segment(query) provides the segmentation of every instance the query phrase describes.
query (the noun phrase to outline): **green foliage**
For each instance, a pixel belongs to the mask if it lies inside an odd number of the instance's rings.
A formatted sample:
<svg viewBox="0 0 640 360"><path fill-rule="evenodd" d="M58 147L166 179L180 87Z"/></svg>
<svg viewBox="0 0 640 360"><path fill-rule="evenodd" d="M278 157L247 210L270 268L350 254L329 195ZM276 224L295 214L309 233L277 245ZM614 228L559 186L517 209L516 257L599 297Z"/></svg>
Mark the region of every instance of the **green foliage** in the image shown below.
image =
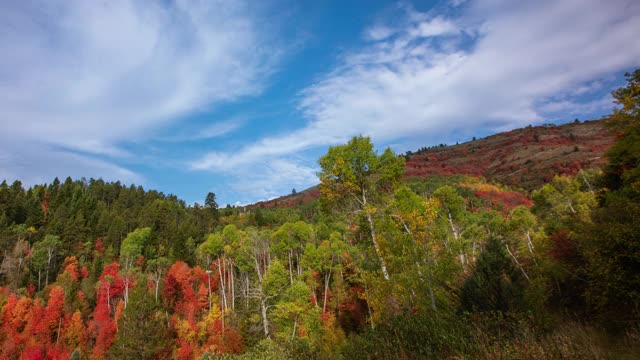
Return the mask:
<svg viewBox="0 0 640 360"><path fill-rule="evenodd" d="M123 312L118 325L118 332L115 342L111 348L110 354L113 358L128 359L146 359L158 356L165 350L168 341L167 336L168 331L166 321L160 307L156 304L152 295L148 293L146 281L145 277L140 277L131 295L127 306Z"/></svg>
<svg viewBox="0 0 640 360"><path fill-rule="evenodd" d="M631 73L625 74L627 81L627 86L618 89L612 93L616 103L622 107L615 109L609 120L610 127L619 134L618 140L607 154L609 161L604 171L603 184L609 189L622 192L628 198L640 199L640 68Z"/></svg>
<svg viewBox="0 0 640 360"><path fill-rule="evenodd" d="M282 264L278 259L274 259L269 266L263 280L264 284L264 291L267 296L271 297L275 297L281 294L285 290L288 283L288 274L286 270Z"/></svg>
<svg viewBox="0 0 640 360"><path fill-rule="evenodd" d="M578 234L581 250L586 261L585 270L589 280L587 291L587 300L590 306L600 314L608 325L617 328L625 328L629 320L638 321L640 317L640 224L640 203L634 202L624 198L617 198L608 200L608 206L594 211L593 222L585 225Z"/></svg>
<svg viewBox="0 0 640 360"><path fill-rule="evenodd" d="M147 228L137 229L127 235L127 236L122 243L120 251L121 260L123 263L130 262L134 260L138 257L142 255L143 250L144 246L148 243L151 233L151 228Z"/></svg>
<svg viewBox="0 0 640 360"><path fill-rule="evenodd" d="M321 171L318 175L321 181L322 202L326 205L330 205L355 201L359 203L359 208L363 208L367 202L375 202L380 197L394 190L400 181L404 172L404 158L395 155L389 147L379 156L374 149L369 137L358 136L351 139L346 145L342 145L330 147L327 153L319 159L319 163L321 167Z"/></svg>
<svg viewBox="0 0 640 360"><path fill-rule="evenodd" d="M521 273L516 268L500 241L495 238L490 238L478 260L473 274L464 283L461 294L461 305L464 310L486 312L498 311L505 312L523 310L524 298L525 281Z"/></svg>
<svg viewBox="0 0 640 360"><path fill-rule="evenodd" d="M225 243L224 235L220 234L209 234L206 239L198 248L198 252L203 255L207 255L212 258L216 258L220 256L224 253L224 249Z"/></svg>
<svg viewBox="0 0 640 360"><path fill-rule="evenodd" d="M369 329L350 339L343 353L345 358L350 359L430 359L454 357L465 354L473 354L473 342L470 329L465 323L464 319L453 314L442 313L438 316L430 316L420 315L395 317L373 329Z"/></svg>
<svg viewBox="0 0 640 360"><path fill-rule="evenodd" d="M532 210L540 217L545 224L548 232L558 229L570 227L579 222L584 222L588 221L592 210L597 204L596 195L590 191L583 191L582 185L578 179L565 176L556 176L551 183L545 185L539 190L533 191L532 195L535 205Z"/></svg>

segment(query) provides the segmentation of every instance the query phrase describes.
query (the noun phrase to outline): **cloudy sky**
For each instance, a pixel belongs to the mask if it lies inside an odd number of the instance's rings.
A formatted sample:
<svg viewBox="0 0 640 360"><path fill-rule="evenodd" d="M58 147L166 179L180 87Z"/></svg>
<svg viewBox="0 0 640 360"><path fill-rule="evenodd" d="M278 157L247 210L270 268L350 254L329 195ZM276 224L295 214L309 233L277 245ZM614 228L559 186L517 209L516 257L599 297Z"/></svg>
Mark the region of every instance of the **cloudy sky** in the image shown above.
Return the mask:
<svg viewBox="0 0 640 360"><path fill-rule="evenodd" d="M49 1L5 0L0 7L0 179L20 180L26 185L51 182L54 177L95 178L133 183L177 195L189 202L203 202L208 191L216 192L220 203L242 204L278 196L316 184L317 159L332 145L343 143L356 134L370 135L377 147L391 146L397 153L444 142L451 143L527 125L597 118L612 111L611 90L624 84L624 72L640 66L640 2L633 0L556 0L514 1L507 0L393 1L195 0L55 0Z"/></svg>

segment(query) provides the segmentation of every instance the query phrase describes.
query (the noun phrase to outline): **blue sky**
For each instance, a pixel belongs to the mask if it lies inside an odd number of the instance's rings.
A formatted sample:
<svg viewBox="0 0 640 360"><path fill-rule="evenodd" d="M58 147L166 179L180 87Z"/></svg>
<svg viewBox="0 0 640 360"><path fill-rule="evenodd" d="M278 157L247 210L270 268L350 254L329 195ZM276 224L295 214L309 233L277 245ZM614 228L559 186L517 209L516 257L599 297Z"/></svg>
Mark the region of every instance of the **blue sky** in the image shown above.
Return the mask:
<svg viewBox="0 0 640 360"><path fill-rule="evenodd" d="M281 195L317 184L317 159L330 147L358 134L369 135L378 147L391 146L397 153L444 142L451 143L531 124L597 118L612 111L611 90L624 84L623 73L640 65L640 3L632 0L570 0L510 1L506 0L396 1L267 1L218 0L10 1L0 2L0 178L23 181L24 185L51 182L54 177L91 177L137 184L177 195L190 203L203 202L208 191L216 192L220 204L244 204Z"/></svg>

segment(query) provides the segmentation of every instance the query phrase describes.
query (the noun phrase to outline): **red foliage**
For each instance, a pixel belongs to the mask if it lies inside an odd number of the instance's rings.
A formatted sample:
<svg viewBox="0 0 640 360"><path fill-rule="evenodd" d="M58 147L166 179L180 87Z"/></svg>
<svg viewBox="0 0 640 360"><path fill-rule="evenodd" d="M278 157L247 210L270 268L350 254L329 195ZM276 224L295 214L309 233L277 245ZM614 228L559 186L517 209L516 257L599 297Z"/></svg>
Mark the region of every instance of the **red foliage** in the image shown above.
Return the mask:
<svg viewBox="0 0 640 360"><path fill-rule="evenodd" d="M29 347L24 350L22 354L22 358L26 360L43 360L45 359L45 355L41 347Z"/></svg>
<svg viewBox="0 0 640 360"><path fill-rule="evenodd" d="M366 318L368 311L366 301L362 299L361 295L364 291L364 289L358 286L354 286L349 289L347 296L349 296L339 304L340 314L338 320L342 328L348 331L354 331L357 329L362 327L366 322Z"/></svg>
<svg viewBox="0 0 640 360"><path fill-rule="evenodd" d="M235 329L231 328L226 328L223 338L223 344L222 353L233 353L237 354L243 352L244 344L243 338L238 333Z"/></svg>
<svg viewBox="0 0 640 360"><path fill-rule="evenodd" d="M55 342L59 334L59 330L61 327L64 314L63 310L65 297L64 290L61 286L52 286L47 304L45 308L43 321L44 325L44 328L52 342Z"/></svg>
<svg viewBox="0 0 640 360"><path fill-rule="evenodd" d="M176 313L184 315L197 309L198 305L192 283L193 278L191 268L185 263L181 261L178 261L171 266L165 278L165 284L163 292L163 296L166 302L173 308Z"/></svg>
<svg viewBox="0 0 640 360"><path fill-rule="evenodd" d="M80 271L80 274L82 278L88 278L89 276L89 272L87 267L85 266L83 266Z"/></svg>
<svg viewBox="0 0 640 360"><path fill-rule="evenodd" d="M552 247L550 252L553 259L562 262L573 262L578 256L578 249L576 244L571 237L567 229L562 229L552 233L549 237Z"/></svg>
<svg viewBox="0 0 640 360"><path fill-rule="evenodd" d="M27 287L27 293L29 297L33 297L33 294L34 296L36 290L36 286L32 283L30 283Z"/></svg>
<svg viewBox="0 0 640 360"><path fill-rule="evenodd" d="M42 202L42 208L45 214L48 214L49 210L49 195L50 194L46 193L43 195Z"/></svg>
<svg viewBox="0 0 640 360"><path fill-rule="evenodd" d="M518 192L508 191L499 191L492 190L488 191L476 191L474 195L478 198L488 200L489 202L489 208L501 211L505 214L514 208L523 205L529 207L533 205L532 201L524 195Z"/></svg>
<svg viewBox="0 0 640 360"><path fill-rule="evenodd" d="M194 351L190 343L184 339L178 339L177 344L177 358L187 360L192 359L192 356Z"/></svg>
<svg viewBox="0 0 640 360"><path fill-rule="evenodd" d="M116 323L115 319L111 317L117 299L121 298L124 288L124 283L122 278L118 275L119 267L119 263L113 263L104 267L103 272L99 279L99 285L97 291L97 299L93 314L93 320L89 324L89 331L95 339L93 354L95 358L105 358L108 351L115 339L116 331Z"/></svg>
<svg viewBox="0 0 640 360"><path fill-rule="evenodd" d="M63 274L68 274L70 278L71 279L75 281L79 280L80 278L80 274L78 268L78 262L76 257L75 256L71 256L65 258L63 265L64 271L63 269Z"/></svg>
<svg viewBox="0 0 640 360"><path fill-rule="evenodd" d="M104 247L103 243L103 239L99 237L99 238L96 239L95 248L95 249L100 255L104 255L106 250Z"/></svg>

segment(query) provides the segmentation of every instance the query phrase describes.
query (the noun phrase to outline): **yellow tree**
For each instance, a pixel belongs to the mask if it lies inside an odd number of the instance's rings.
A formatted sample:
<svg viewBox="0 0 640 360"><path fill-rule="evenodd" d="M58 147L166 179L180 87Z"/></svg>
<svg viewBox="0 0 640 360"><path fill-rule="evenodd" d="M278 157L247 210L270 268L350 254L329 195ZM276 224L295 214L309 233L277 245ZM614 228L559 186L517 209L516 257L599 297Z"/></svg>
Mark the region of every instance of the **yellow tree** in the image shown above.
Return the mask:
<svg viewBox="0 0 640 360"><path fill-rule="evenodd" d="M351 139L347 144L330 147L327 153L319 159L321 170L318 175L321 181L321 201L326 206L338 208L351 213L360 213L364 215L369 226L370 236L385 279L389 280L389 275L376 233L374 223L374 216L378 211L378 207L384 202L385 198L397 188L403 176L405 161L403 157L398 156L388 147L380 156L374 149L369 137L358 136Z"/></svg>

